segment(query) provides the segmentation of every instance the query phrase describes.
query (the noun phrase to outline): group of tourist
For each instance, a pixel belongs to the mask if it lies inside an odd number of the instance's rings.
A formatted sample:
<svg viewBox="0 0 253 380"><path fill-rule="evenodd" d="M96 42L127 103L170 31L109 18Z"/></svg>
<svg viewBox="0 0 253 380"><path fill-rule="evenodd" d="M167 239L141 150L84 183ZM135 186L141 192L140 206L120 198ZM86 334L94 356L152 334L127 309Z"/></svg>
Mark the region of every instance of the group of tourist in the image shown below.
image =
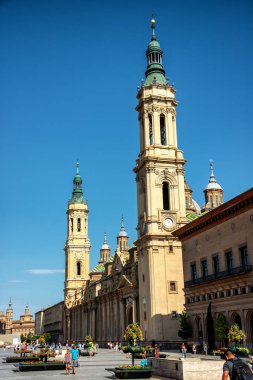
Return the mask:
<svg viewBox="0 0 253 380"><path fill-rule="evenodd" d="M121 343L118 342L114 343L110 341L107 343L107 345L109 349L113 349L117 351L120 351L121 349Z"/></svg>
<svg viewBox="0 0 253 380"><path fill-rule="evenodd" d="M181 349L182 357L185 358L186 358L187 348L184 342L181 345ZM208 353L208 347L206 343L204 343L203 346L203 352L206 357ZM193 355L196 355L197 351L197 347L195 343L192 346L191 351Z"/></svg>

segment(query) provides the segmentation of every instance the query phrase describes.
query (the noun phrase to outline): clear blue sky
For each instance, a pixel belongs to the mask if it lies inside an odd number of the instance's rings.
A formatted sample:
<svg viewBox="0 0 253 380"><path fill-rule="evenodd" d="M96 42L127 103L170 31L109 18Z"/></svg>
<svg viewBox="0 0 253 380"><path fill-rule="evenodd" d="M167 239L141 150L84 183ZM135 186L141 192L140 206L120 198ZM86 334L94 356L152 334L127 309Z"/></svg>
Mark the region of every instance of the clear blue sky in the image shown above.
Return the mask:
<svg viewBox="0 0 253 380"><path fill-rule="evenodd" d="M91 269L97 263L104 234L107 230L109 243L114 252L122 212L131 243L136 237L136 189L133 168L139 149L137 114L135 110L136 101L136 89L144 75L146 64L145 51L151 35L150 20L153 12L157 22L157 36L164 52L164 66L171 83L175 83L178 101L177 120L179 146L187 159L186 177L194 192L194 198L203 206L203 190L209 179L209 158L214 160L216 178L224 189L224 200L229 199L251 187L253 182L252 158L253 124L252 100L253 86L253 1L222 0L132 1L31 0L0 0L0 65L1 185L0 189L1 209L0 228L1 232L0 309L5 309L11 296L17 318L28 302L33 312L61 300L63 296L64 245L66 238L66 216L67 202L71 195L76 158L80 160L80 171L83 177L85 197L89 204L89 234L92 246L90 258ZM48 269L47 274L32 274L31 269Z"/></svg>

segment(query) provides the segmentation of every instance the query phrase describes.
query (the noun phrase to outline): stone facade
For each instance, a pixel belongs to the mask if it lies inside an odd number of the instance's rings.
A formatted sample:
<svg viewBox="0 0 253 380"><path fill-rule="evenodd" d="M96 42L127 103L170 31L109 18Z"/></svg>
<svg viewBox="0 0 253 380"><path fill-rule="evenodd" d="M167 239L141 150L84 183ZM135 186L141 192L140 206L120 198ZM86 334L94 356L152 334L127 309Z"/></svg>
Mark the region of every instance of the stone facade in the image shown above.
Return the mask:
<svg viewBox="0 0 253 380"><path fill-rule="evenodd" d="M33 320L33 316L30 313L28 306L26 306L24 315L21 315L19 320L13 320L13 310L11 302L10 303L6 311L6 313L2 312L0 312L0 334L22 334L26 336L30 333L34 334L35 330L35 321Z"/></svg>
<svg viewBox="0 0 253 380"><path fill-rule="evenodd" d="M210 303L214 320L223 314L229 326L236 323L246 332L248 346L252 346L253 338L253 188L234 198L189 224L175 231L174 235L182 241L183 253L185 304L186 310L190 318L193 328L193 341L201 343L208 340L206 322L207 310Z"/></svg>
<svg viewBox="0 0 253 380"><path fill-rule="evenodd" d="M63 342L64 338L63 337L63 331L64 309L64 301L61 302L39 311L35 315L35 329L36 335L40 335L44 333L50 333L52 341L57 342Z"/></svg>
<svg viewBox="0 0 253 380"><path fill-rule="evenodd" d="M74 340L83 340L87 334L102 344L111 340L116 341L122 340L124 330L128 323L135 321L139 322L146 341L170 342L179 340L177 333L179 328L178 315L184 308L182 251L181 243L173 233L178 228L199 217L201 209L192 197L192 192L184 177L184 168L185 160L182 152L178 147L177 138L175 89L169 82L162 64L162 51L155 34L155 21L152 19L152 36L146 52L147 58L146 78L138 89L137 94L138 103L136 109L138 113L140 150L134 169L136 175L138 216L137 225L138 236L134 246L129 250L128 243L128 236L125 230L123 220L117 239L117 247L114 255L111 254L106 235L100 252L99 264L89 272L89 261L90 243L88 235L88 207L82 193L82 179L79 173L79 163L74 180L74 188L67 212L68 231L65 249L65 288L64 339L69 341ZM223 189L215 181L212 164L210 180L205 190L206 203L203 209L204 213L217 206L214 201L217 192L221 205Z"/></svg>

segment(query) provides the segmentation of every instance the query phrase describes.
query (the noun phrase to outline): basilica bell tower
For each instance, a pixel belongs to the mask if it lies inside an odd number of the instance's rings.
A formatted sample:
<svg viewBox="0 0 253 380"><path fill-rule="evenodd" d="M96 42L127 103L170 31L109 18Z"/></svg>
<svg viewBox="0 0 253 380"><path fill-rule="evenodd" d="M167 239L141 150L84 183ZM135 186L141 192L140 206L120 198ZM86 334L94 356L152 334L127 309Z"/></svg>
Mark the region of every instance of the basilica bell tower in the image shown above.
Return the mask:
<svg viewBox="0 0 253 380"><path fill-rule="evenodd" d="M152 36L146 52L147 62L146 77L137 93L138 104L136 108L138 113L139 127L140 151L134 170L136 174L138 211L138 238L136 243L138 255L140 324L146 340L158 340L163 341L179 339L177 334L179 327L178 314L182 312L184 301L183 286L183 272L181 244L171 233L180 226L186 223L185 197L184 186L184 167L185 161L182 151L178 149L177 140L175 90L166 77L162 62L162 50L155 34L155 20L151 19Z"/></svg>
<svg viewBox="0 0 253 380"><path fill-rule="evenodd" d="M81 292L88 279L89 267L90 241L88 235L88 206L83 196L82 183L82 178L79 172L79 164L77 161L76 168L76 174L73 181L73 189L72 196L68 203L67 218L68 227L67 234L67 239L65 247L65 307L70 308L79 296L81 298Z"/></svg>

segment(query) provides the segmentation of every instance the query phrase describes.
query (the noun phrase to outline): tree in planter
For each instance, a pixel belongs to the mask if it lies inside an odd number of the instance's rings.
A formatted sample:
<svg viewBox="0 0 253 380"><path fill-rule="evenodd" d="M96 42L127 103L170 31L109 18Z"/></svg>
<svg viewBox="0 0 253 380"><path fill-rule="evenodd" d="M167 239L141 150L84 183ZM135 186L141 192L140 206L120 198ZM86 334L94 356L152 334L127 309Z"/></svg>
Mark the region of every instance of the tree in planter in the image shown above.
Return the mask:
<svg viewBox="0 0 253 380"><path fill-rule="evenodd" d="M143 341L143 335L141 330L139 324L135 322L127 326L127 327L124 334L124 339L128 341L128 345L125 349L124 352L128 352L131 353L132 357L132 366L134 366L134 354L137 353L142 352L142 349L139 347L134 347L134 345L137 341L139 342Z"/></svg>
<svg viewBox="0 0 253 380"><path fill-rule="evenodd" d="M24 343L26 339L26 338L22 333L20 337L21 343Z"/></svg>
<svg viewBox="0 0 253 380"><path fill-rule="evenodd" d="M190 323L189 318L186 312L187 311L183 311L181 315L180 313L179 316L180 329L178 332L178 336L182 338L183 339L187 339L191 337L192 335L192 327Z"/></svg>
<svg viewBox="0 0 253 380"><path fill-rule="evenodd" d="M216 320L214 325L215 331L215 333L218 339L220 339L222 342L222 346L226 346L227 344L226 345L228 338L228 327L229 327L225 317L221 314Z"/></svg>
<svg viewBox="0 0 253 380"><path fill-rule="evenodd" d="M240 346L242 343L242 342L246 340L246 335L243 330L241 330L239 326L236 324L235 324L231 326L229 332L228 331L228 336L229 342L234 342L236 347Z"/></svg>
<svg viewBox="0 0 253 380"><path fill-rule="evenodd" d="M51 337L51 334L49 333L44 333L43 335L46 343L50 341Z"/></svg>

